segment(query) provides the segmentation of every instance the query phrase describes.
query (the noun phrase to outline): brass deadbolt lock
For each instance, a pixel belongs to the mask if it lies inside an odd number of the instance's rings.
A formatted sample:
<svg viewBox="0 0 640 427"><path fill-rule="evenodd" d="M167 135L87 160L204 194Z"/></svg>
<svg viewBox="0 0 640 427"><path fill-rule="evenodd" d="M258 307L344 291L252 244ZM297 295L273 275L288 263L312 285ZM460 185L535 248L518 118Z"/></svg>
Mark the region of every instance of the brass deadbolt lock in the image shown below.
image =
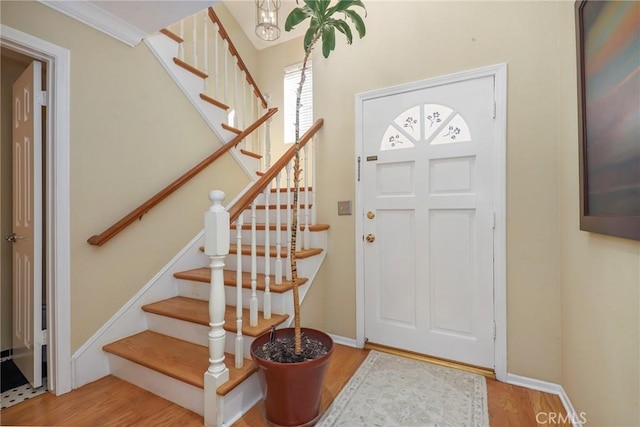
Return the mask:
<svg viewBox="0 0 640 427"><path fill-rule="evenodd" d="M368 234L366 237L367 242L371 242L370 243L375 241L375 235L371 234Z"/></svg>

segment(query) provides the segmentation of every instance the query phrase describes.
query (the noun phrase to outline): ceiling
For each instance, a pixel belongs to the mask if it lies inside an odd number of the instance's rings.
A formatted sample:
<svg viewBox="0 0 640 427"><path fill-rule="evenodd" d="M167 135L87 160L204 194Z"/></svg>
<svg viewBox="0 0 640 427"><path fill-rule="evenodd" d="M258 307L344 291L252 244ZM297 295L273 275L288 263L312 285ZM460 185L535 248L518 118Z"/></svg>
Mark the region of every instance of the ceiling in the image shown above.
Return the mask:
<svg viewBox="0 0 640 427"><path fill-rule="evenodd" d="M282 32L278 40L269 42L260 39L255 35L256 15L256 7L255 0L223 0L223 2L254 46L258 49L263 49L274 45L275 44L290 40L304 35L304 26L301 26L289 32L284 31L284 23L288 15L297 5L295 0L282 0L279 12L279 26Z"/></svg>
<svg viewBox="0 0 640 427"><path fill-rule="evenodd" d="M255 35L256 13L256 7L255 0L165 0L159 1L137 0L37 0L43 4L108 34L117 39L131 46L135 46L145 37L181 19L222 1L256 48L261 49L304 35L304 30L299 28L290 32L284 32L284 24L286 17L297 5L295 0L282 0L279 15L279 25L281 29L281 35L278 40L270 42L263 41Z"/></svg>

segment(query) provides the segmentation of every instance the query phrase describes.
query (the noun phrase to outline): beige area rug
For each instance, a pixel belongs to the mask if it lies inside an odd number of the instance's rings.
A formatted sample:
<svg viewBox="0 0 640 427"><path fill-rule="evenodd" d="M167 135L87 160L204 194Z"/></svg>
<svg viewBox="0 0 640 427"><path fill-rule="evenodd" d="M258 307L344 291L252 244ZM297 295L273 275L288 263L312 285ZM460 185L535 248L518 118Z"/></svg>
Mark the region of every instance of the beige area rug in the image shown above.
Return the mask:
<svg viewBox="0 0 640 427"><path fill-rule="evenodd" d="M489 427L486 382L483 376L372 350L346 386L342 390L317 424L321 427L339 426L350 427L362 426L399 427L423 426L436 427Z"/></svg>

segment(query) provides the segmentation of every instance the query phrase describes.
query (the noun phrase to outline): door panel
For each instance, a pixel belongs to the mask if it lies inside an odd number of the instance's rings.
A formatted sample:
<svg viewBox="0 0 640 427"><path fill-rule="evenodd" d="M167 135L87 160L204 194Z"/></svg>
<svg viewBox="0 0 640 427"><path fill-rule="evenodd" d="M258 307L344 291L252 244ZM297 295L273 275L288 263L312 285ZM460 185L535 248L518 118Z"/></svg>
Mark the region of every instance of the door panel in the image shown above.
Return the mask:
<svg viewBox="0 0 640 427"><path fill-rule="evenodd" d="M13 277L13 296L14 331L13 342L14 362L32 386L36 388L42 386L42 284L41 280L42 264L42 177L41 173L42 153L41 64L34 60L13 85L14 124L12 132L13 169L13 237Z"/></svg>
<svg viewBox="0 0 640 427"><path fill-rule="evenodd" d="M373 218L364 218L363 234L375 236L375 241L364 241L365 335L371 342L491 368L494 363L493 324L493 123L494 87L493 77L484 77L369 99L363 103L363 209L374 213Z"/></svg>

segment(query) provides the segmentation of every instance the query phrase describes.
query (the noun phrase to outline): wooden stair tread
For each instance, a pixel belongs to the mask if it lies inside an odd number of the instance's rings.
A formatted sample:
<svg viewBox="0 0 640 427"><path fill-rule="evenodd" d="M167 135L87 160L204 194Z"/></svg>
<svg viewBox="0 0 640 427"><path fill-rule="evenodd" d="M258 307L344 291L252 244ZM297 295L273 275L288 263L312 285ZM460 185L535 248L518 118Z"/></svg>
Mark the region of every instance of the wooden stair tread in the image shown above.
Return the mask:
<svg viewBox="0 0 640 427"><path fill-rule="evenodd" d="M209 348L150 331L144 331L140 333L103 346L103 350L199 388L204 389L204 374L209 365L208 359L209 355ZM242 368L236 369L234 365L235 356L225 352L225 363L229 370L229 380L217 388L217 394L225 395L257 370L257 366L252 360L245 358Z"/></svg>
<svg viewBox="0 0 640 427"><path fill-rule="evenodd" d="M320 254L323 250L319 248L311 248L309 249L299 249L296 253L296 259L303 259ZM251 245L241 245L241 255L251 255ZM256 245L256 252L257 256L265 256L266 251L264 245ZM280 252L281 258L284 259L287 257L288 252L287 248L283 246ZM270 246L270 257L276 258L277 251L275 246ZM229 254L237 254L236 244L230 244ZM200 246L200 251L204 252L204 246Z"/></svg>
<svg viewBox="0 0 640 427"><path fill-rule="evenodd" d="M267 206L263 204L256 204L256 209L264 210ZM276 204L269 204L268 207L270 209L276 209L278 205ZM280 209L282 210L286 210L287 208L287 204L280 204ZM306 205L304 204L300 204L298 209L305 209ZM313 204L309 204L309 208L311 208ZM247 210L250 210L250 207L248 207ZM293 209L293 204L292 207Z"/></svg>
<svg viewBox="0 0 640 427"><path fill-rule="evenodd" d="M209 348L150 331L145 331L103 346L103 350L121 357L199 388L204 388L204 373L208 367Z"/></svg>
<svg viewBox="0 0 640 427"><path fill-rule="evenodd" d="M302 259L306 258L322 253L322 249L316 248L311 248L306 250L304 249L299 249L296 253L296 259ZM251 255L251 245L241 245L241 255ZM265 256L266 251L264 245L257 245L256 250L258 256ZM237 254L237 249L236 244L230 244L230 254ZM282 247L280 254L283 259L287 257L287 248ZM270 256L275 258L277 253L276 248L272 246L270 249Z"/></svg>
<svg viewBox="0 0 640 427"><path fill-rule="evenodd" d="M211 104L224 110L228 110L229 106L213 98L206 94L202 93L201 92L200 97L203 101L204 101Z"/></svg>
<svg viewBox="0 0 640 427"><path fill-rule="evenodd" d="M209 305L208 301L178 296L143 306L142 309L147 312L206 326L209 326ZM259 312L258 321L258 326L249 326L249 309L243 309L243 320L242 333L247 336L256 337L270 330L272 326L277 326L287 319L289 315L277 314L272 314L271 319L264 319L262 312ZM236 307L232 306L226 306L225 315L225 322L224 329L231 333L237 333L236 314Z"/></svg>
<svg viewBox="0 0 640 427"><path fill-rule="evenodd" d="M313 224L309 226L309 231L312 232L324 231L330 228L330 224ZM261 231L265 230L265 223L256 223L256 230ZM242 230L251 230L251 224L242 223ZM270 222L269 228L272 232L276 230L276 225ZM281 224L280 228L283 232L287 230L287 224ZM304 224L299 224L299 230L303 232L306 228ZM233 230L237 230L237 225L234 223L229 227Z"/></svg>
<svg viewBox="0 0 640 427"><path fill-rule="evenodd" d="M174 273L174 277L179 279L195 281L206 283L210 283L210 268L206 267L205 267ZM282 284L275 284L275 276L270 275L270 291L273 293L283 293L292 289L292 281L283 280ZM236 271L230 270L224 270L224 284L227 286L236 286ZM242 287L246 289L251 289L251 276L250 272L242 272ZM259 273L257 276L257 291L264 291L266 287L265 282L265 275ZM307 282L307 278L298 278L299 286Z"/></svg>
<svg viewBox="0 0 640 427"><path fill-rule="evenodd" d="M261 160L263 156L259 154L248 150L243 149L239 149L242 154Z"/></svg>
<svg viewBox="0 0 640 427"><path fill-rule="evenodd" d="M280 189L282 193L286 193L287 192L287 188L286 187L284 188L280 188ZM271 188L271 192L274 193L278 192L278 188ZM305 190L305 187L299 187L300 192L304 192ZM308 191L312 191L312 187L310 186L306 187L306 188ZM295 187L292 187L290 188L291 192L295 191Z"/></svg>
<svg viewBox="0 0 640 427"><path fill-rule="evenodd" d="M208 75L201 70L197 68L196 68L182 60L174 56L173 60L175 64L186 70L203 79L207 79Z"/></svg>
<svg viewBox="0 0 640 427"><path fill-rule="evenodd" d="M242 133L242 130L236 128L226 124L227 123L223 123L222 122L221 127L226 130L234 133L238 135Z"/></svg>
<svg viewBox="0 0 640 427"><path fill-rule="evenodd" d="M183 43L184 39L177 34L166 28L164 28L160 30L160 32L178 43Z"/></svg>

